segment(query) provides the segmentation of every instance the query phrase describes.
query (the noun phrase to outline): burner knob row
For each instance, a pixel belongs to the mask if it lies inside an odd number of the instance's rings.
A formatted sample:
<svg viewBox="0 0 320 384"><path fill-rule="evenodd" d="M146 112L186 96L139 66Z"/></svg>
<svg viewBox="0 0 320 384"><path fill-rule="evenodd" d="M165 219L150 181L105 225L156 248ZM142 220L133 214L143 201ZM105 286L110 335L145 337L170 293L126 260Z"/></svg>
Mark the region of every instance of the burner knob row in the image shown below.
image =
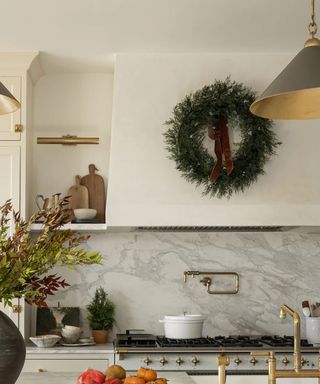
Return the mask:
<svg viewBox="0 0 320 384"><path fill-rule="evenodd" d="M190 362L195 366L200 363L200 361L195 355ZM162 357L159 362L160 362L161 366L163 366L168 363L168 360L164 357ZM148 357L146 357L143 361L147 366L152 363L152 360ZM176 362L179 366L184 363L184 360L180 357L178 357L176 361Z"/></svg>

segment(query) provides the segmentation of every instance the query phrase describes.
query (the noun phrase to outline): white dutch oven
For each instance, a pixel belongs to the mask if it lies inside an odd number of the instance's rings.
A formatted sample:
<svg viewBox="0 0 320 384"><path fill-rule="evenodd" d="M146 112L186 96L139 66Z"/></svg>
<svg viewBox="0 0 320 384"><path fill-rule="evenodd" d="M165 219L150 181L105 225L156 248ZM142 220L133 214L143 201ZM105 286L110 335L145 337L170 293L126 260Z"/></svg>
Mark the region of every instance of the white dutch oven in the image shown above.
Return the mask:
<svg viewBox="0 0 320 384"><path fill-rule="evenodd" d="M163 323L164 327L165 337L173 339L185 339L198 338L202 337L203 323L205 319L202 315L182 314L184 315L167 315L161 320L158 322Z"/></svg>

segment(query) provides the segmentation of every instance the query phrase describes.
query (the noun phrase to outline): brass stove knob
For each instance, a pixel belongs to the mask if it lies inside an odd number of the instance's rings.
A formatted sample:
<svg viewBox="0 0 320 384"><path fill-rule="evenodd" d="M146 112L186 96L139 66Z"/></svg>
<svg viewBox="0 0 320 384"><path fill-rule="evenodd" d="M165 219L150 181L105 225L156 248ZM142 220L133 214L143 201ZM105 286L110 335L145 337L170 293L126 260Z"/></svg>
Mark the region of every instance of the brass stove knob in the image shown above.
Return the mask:
<svg viewBox="0 0 320 384"><path fill-rule="evenodd" d="M167 363L168 363L168 362L165 357L163 357L160 359L160 363L162 367L163 366Z"/></svg>
<svg viewBox="0 0 320 384"><path fill-rule="evenodd" d="M147 357L142 361L148 366L151 362L152 364L152 360L148 357Z"/></svg>
<svg viewBox="0 0 320 384"><path fill-rule="evenodd" d="M301 363L302 367L306 365L306 364L309 365L309 361L304 359L303 357L301 360Z"/></svg>
<svg viewBox="0 0 320 384"><path fill-rule="evenodd" d="M194 366L195 366L200 362L198 358L195 356L194 356L191 361Z"/></svg>
<svg viewBox="0 0 320 384"><path fill-rule="evenodd" d="M242 363L242 361L239 357L239 355L234 361L235 365L236 363L238 367L239 365L240 364Z"/></svg>
<svg viewBox="0 0 320 384"><path fill-rule="evenodd" d="M252 357L250 361L250 365L251 363L254 367L257 362L258 364L258 360L254 357Z"/></svg>
<svg viewBox="0 0 320 384"><path fill-rule="evenodd" d="M178 360L177 358L176 363L180 366L184 361L180 358L182 357L178 357Z"/></svg>
<svg viewBox="0 0 320 384"><path fill-rule="evenodd" d="M289 360L286 356L282 359L282 364L286 365L284 366L288 365L290 361Z"/></svg>

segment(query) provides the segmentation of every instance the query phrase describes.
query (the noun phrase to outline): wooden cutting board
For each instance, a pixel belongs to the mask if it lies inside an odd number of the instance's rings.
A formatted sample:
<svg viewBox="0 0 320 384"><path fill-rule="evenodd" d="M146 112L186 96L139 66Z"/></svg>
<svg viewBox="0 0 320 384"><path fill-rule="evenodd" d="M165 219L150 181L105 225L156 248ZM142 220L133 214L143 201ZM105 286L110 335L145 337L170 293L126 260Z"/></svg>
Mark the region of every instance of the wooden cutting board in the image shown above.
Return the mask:
<svg viewBox="0 0 320 384"><path fill-rule="evenodd" d="M105 223L105 205L106 201L105 192L105 186L104 181L102 176L96 174L95 172L97 169L94 164L89 164L89 174L81 178L81 185L87 187L89 194L89 208L97 209L97 218L100 222Z"/></svg>
<svg viewBox="0 0 320 384"><path fill-rule="evenodd" d="M70 199L70 205L72 209L83 208L89 208L89 195L88 190L86 186L80 185L81 180L81 176L78 175L75 177L76 183L74 186L70 187L68 191L68 195L71 196Z"/></svg>

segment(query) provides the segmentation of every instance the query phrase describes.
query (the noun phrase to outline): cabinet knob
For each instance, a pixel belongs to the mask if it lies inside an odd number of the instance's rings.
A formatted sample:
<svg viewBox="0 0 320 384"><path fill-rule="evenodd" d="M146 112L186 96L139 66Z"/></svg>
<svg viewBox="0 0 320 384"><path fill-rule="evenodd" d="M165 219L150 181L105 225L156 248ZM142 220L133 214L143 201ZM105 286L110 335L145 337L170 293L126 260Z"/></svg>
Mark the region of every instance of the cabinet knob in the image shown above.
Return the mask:
<svg viewBox="0 0 320 384"><path fill-rule="evenodd" d="M194 366L195 366L200 362L198 358L195 356L194 356L191 361Z"/></svg>
<svg viewBox="0 0 320 384"><path fill-rule="evenodd" d="M176 363L180 366L184 361L180 358L182 357L178 357L178 360L177 358Z"/></svg>
<svg viewBox="0 0 320 384"><path fill-rule="evenodd" d="M255 365L258 361L255 357L254 357L252 357L250 361L250 365L251 363L254 367Z"/></svg>
<svg viewBox="0 0 320 384"><path fill-rule="evenodd" d="M12 305L12 311L14 314L21 313L22 311L22 307L19 303L18 305Z"/></svg>
<svg viewBox="0 0 320 384"><path fill-rule="evenodd" d="M38 368L37 372L40 373L45 372L45 370L41 368Z"/></svg>
<svg viewBox="0 0 320 384"><path fill-rule="evenodd" d="M144 362L147 366L151 363L152 363L152 360L148 357L147 357L143 360Z"/></svg>
<svg viewBox="0 0 320 384"><path fill-rule="evenodd" d="M163 357L160 359L160 363L162 367L163 366L167 363L168 363L168 362L165 357Z"/></svg>
<svg viewBox="0 0 320 384"><path fill-rule="evenodd" d="M236 363L238 367L240 363L241 365L242 361L238 356L234 361L235 365Z"/></svg>
<svg viewBox="0 0 320 384"><path fill-rule="evenodd" d="M282 364L286 365L284 366L288 365L290 361L289 360L286 356L282 359Z"/></svg>
<svg viewBox="0 0 320 384"><path fill-rule="evenodd" d="M23 132L23 125L21 124L15 124L15 131L16 133L20 133Z"/></svg>

